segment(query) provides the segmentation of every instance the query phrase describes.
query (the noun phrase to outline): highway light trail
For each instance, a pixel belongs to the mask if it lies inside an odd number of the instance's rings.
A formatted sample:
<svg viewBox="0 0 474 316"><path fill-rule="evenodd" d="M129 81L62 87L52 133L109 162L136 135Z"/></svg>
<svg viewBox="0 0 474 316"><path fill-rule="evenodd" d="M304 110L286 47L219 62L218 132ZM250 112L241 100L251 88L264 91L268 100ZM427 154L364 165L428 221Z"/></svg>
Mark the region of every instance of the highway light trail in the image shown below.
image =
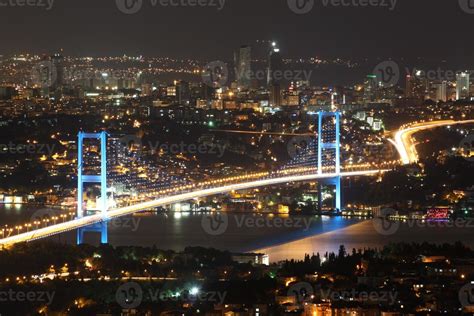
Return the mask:
<svg viewBox="0 0 474 316"><path fill-rule="evenodd" d="M469 124L474 123L474 120L465 120L461 121L447 120L442 121L435 121L429 122L419 123L408 128L403 128L395 133L394 140L389 140L396 148L400 156L401 163L405 165L417 162L418 160L418 155L416 149L416 145L412 141L412 137L414 134L424 130L432 129L446 126L464 124Z"/></svg>
<svg viewBox="0 0 474 316"><path fill-rule="evenodd" d="M314 174L296 175L244 182L205 189L164 197L151 201L139 203L135 205L118 208L109 211L106 220L112 219L133 214L144 210L181 202L196 198L200 198L229 192L285 183L317 180L337 176L337 174L326 174L320 175ZM44 238L69 231L103 222L104 220L101 214L97 214L46 227L9 237L0 240L0 247L8 247L18 243L26 242ZM367 171L360 171L344 172L340 173L340 177L365 176L371 176L376 175L387 170L369 170Z"/></svg>
<svg viewBox="0 0 474 316"><path fill-rule="evenodd" d="M294 133L276 132L256 131L252 131L234 130L230 130L214 129L211 131L215 132L230 133L241 134L260 135L281 136L295 136L302 137L306 136L311 137L316 137L316 133Z"/></svg>

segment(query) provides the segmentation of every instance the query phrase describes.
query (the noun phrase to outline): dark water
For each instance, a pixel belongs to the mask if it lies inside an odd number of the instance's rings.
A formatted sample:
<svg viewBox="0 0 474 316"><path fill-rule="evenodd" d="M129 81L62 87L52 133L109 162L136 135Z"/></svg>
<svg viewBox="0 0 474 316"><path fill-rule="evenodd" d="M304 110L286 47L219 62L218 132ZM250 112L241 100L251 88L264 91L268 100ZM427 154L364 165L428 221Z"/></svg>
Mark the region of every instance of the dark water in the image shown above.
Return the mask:
<svg viewBox="0 0 474 316"><path fill-rule="evenodd" d="M181 250L188 246L201 246L233 251L249 251L265 247L278 245L308 237L344 228L360 222L358 219L349 219L313 216L266 215L244 214L226 214L226 226L220 231L212 231L206 220L209 219L210 214L191 213L168 213L164 214L140 216L130 216L114 220L109 223L109 242L113 245L156 246L163 249ZM44 213L44 208L25 206L12 206L0 205L0 222L2 226L6 224L10 226L30 221L32 217ZM57 241L71 243L75 243L75 232L70 232L49 239ZM99 234L89 233L86 237L86 241L94 244L99 241Z"/></svg>
<svg viewBox="0 0 474 316"><path fill-rule="evenodd" d="M29 206L16 204L17 205L4 204L0 204L0 222L1 226L8 224L9 226L23 223L29 221L33 214L38 211L44 209L40 207Z"/></svg>
<svg viewBox="0 0 474 316"><path fill-rule="evenodd" d="M345 245L347 250L370 247L379 248L394 242L407 242L453 243L459 240L474 249L474 220L455 226L441 224L427 227L400 223L398 228L391 232L380 232L380 228L376 229L372 220L352 219L337 217L239 214L219 214L225 218L225 225L210 225L210 214L190 213L168 213L155 215L125 217L109 222L109 243L115 246L155 246L161 249L180 251L189 246L211 247L236 252L258 251L269 254L271 262L287 259L302 259L306 253L311 253L331 251L337 252L340 245ZM34 214L42 213L45 209L23 206L8 206L0 205L0 223L12 225L27 220ZM60 243L76 243L75 231L49 238ZM85 242L98 245L100 239L97 233L88 233Z"/></svg>
<svg viewBox="0 0 474 316"><path fill-rule="evenodd" d="M188 246L202 246L233 251L251 251L259 248L282 244L311 236L344 228L359 222L358 220L311 216L278 216L243 214L227 214L227 227L222 231L209 233L208 215L183 213L179 214L160 215L151 217L132 217L131 220L139 220L136 231L127 227L111 227L109 236L112 244L121 245L144 245L148 246L155 245L160 248L166 248L178 250Z"/></svg>

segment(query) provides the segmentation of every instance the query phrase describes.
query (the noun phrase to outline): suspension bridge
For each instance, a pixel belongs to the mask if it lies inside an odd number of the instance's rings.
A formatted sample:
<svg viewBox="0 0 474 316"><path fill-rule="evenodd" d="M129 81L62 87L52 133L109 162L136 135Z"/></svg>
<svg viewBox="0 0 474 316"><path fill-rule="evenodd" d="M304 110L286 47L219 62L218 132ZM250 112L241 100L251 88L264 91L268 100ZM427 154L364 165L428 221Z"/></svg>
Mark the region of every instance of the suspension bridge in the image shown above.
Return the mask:
<svg viewBox="0 0 474 316"><path fill-rule="evenodd" d="M343 208L341 193L341 179L346 177L367 176L375 176L387 170L372 170L368 168L361 170L348 170L341 166L340 124L341 112L318 112L318 133L304 144L298 143L293 144L295 155L288 163L276 170L234 175L224 178L197 181L169 172L181 166L159 167L150 163L137 151L128 149L128 144L123 144L123 138L119 139L111 137L105 131L98 133L79 133L78 138L77 213L74 219L10 236L0 239L0 247L9 247L17 243L28 242L75 230L77 231L77 244L83 243L85 232L95 232L100 234L102 243L108 243L107 223L112 219L159 207L199 198L228 193L229 192L297 182L316 181L319 187L319 203L321 203L322 186L333 186L335 194L334 201L334 209L339 210ZM96 201L86 201L90 189L98 192ZM86 146L86 142L94 144ZM115 194L113 198L108 197Z"/></svg>

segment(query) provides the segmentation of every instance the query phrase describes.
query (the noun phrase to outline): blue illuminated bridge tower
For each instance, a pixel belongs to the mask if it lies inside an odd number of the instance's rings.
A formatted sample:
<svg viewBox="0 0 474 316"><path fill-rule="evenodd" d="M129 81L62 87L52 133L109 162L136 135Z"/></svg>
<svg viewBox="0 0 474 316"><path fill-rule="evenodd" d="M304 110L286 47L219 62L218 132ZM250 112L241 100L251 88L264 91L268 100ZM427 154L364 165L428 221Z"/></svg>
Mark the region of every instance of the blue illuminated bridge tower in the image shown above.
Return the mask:
<svg viewBox="0 0 474 316"><path fill-rule="evenodd" d="M87 210L84 204L84 184L100 184L100 198L97 205L98 211L102 214L103 220L99 223L89 226L77 229L77 244L83 244L84 233L89 231L101 233L101 243L105 244L108 243L107 220L107 134L104 132L91 134L87 133L79 132L78 139L78 167L77 210L77 218L81 218L90 214L86 214ZM85 159L83 149L85 139L100 140L100 174L84 174L85 165L84 162Z"/></svg>
<svg viewBox="0 0 474 316"><path fill-rule="evenodd" d="M317 146L318 150L317 158L318 164L318 174L334 174L334 177L320 180L318 193L319 209L320 211L322 207L322 186L335 186L335 208L339 213L342 209L340 165L340 125L341 115L340 111L332 112L319 111L318 114L318 142Z"/></svg>

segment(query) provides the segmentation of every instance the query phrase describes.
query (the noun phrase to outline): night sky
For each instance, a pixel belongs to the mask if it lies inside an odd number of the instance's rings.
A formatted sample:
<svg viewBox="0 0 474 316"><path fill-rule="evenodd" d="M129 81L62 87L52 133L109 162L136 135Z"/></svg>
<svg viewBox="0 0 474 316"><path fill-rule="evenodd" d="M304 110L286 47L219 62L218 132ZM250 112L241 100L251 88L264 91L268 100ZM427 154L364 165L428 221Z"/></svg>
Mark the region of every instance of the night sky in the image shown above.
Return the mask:
<svg viewBox="0 0 474 316"><path fill-rule="evenodd" d="M399 0L393 12L385 7L358 8L352 7L324 7L321 0L315 0L316 4L311 12L306 14L296 14L291 11L286 0L227 0L223 9L219 11L214 7L195 8L189 7L152 7L149 0L144 0L143 9L136 14L126 15L119 11L114 0L56 0L52 9L48 12L43 8L0 7L0 21L2 28L0 52L4 54L24 52L49 53L64 47L64 55L87 55L94 56L131 54L136 55L185 57L205 59L230 58L234 49L245 43L253 44L255 40L278 40L285 57L305 57L309 56L367 58L412 58L421 57L427 60L447 60L468 64L474 60L473 55L474 42L473 38L474 14L468 14L461 9L458 0Z"/></svg>

